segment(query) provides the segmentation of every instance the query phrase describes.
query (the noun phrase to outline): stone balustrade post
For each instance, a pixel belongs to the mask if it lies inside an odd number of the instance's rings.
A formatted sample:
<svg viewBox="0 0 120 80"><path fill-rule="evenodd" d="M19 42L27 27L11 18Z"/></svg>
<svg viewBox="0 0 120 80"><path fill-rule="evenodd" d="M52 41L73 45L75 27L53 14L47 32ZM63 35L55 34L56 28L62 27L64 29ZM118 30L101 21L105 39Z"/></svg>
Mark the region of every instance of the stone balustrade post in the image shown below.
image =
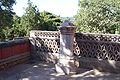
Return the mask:
<svg viewBox="0 0 120 80"><path fill-rule="evenodd" d="M73 53L73 47L74 39L75 29L76 29L73 24L68 21L64 21L61 25L61 26L58 27L60 31L60 49L59 56L56 66L55 64L56 70L58 73L67 74L67 75L71 73L75 73L76 72L76 68L75 61Z"/></svg>

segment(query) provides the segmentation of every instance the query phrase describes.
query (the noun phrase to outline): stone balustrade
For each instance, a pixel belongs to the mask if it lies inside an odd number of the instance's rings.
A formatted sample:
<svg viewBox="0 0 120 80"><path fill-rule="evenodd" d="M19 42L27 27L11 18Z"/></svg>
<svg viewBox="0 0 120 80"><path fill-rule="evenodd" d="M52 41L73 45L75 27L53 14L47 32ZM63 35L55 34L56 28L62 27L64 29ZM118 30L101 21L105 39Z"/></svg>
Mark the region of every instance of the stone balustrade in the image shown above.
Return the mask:
<svg viewBox="0 0 120 80"><path fill-rule="evenodd" d="M119 72L120 72L120 39L120 35L108 34L104 34L86 33L75 33L73 48L74 55L78 57L79 59L80 67L92 69L90 68L96 68L102 71ZM35 30L31 31L32 35L31 36L31 43L33 43L34 48L35 52L33 53L35 57L37 57L38 60L43 60L56 62L57 59L56 59L59 54L58 54L60 50L60 34L59 32L49 31L33 31Z"/></svg>
<svg viewBox="0 0 120 80"><path fill-rule="evenodd" d="M9 67L13 66L17 64L23 63L28 61L31 56L33 59L41 61L48 61L52 62L56 64L59 56L60 48L60 32L56 31L39 31L33 30L30 35L31 35L29 39L19 39L11 41L5 42L1 42L0 45L0 69L5 69ZM86 33L75 33L74 37L73 50L73 55L78 57L79 61L79 67L91 69L93 68L97 69L101 71L107 71L111 72L120 73L120 35L108 34L104 34ZM31 49L30 47L31 45Z"/></svg>

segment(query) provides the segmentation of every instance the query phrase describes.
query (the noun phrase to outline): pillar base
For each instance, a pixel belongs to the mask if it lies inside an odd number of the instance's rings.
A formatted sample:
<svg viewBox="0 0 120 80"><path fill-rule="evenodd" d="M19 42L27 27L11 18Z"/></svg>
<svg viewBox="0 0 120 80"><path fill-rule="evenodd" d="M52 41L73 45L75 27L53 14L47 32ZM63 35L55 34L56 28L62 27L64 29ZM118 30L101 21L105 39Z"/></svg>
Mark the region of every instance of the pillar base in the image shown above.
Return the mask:
<svg viewBox="0 0 120 80"><path fill-rule="evenodd" d="M56 65L55 63L56 72L61 74L68 75L72 74L76 74L77 72L78 63L77 60L73 59L60 58L57 63ZM77 63L77 64L76 65L76 63Z"/></svg>

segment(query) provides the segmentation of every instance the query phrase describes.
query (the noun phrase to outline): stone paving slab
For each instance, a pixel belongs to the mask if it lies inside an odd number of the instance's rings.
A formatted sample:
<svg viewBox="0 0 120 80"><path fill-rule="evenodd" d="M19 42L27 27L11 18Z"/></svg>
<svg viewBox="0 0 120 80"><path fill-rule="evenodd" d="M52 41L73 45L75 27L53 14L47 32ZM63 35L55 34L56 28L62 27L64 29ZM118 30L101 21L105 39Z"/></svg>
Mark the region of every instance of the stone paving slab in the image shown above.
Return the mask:
<svg viewBox="0 0 120 80"><path fill-rule="evenodd" d="M75 75L63 75L56 73L54 65L52 63L38 62L37 63L29 64L22 64L12 68L2 71L0 71L0 80L120 80L120 74L107 73L103 73L99 72L96 70L90 70L84 69L80 69L80 73Z"/></svg>

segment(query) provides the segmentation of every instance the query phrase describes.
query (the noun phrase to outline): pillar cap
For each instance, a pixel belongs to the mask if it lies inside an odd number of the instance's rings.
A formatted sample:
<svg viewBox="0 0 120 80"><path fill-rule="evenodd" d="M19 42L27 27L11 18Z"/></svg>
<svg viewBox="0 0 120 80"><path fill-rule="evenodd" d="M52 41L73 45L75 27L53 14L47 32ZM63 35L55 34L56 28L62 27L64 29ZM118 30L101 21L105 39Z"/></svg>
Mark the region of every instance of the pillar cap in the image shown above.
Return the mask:
<svg viewBox="0 0 120 80"><path fill-rule="evenodd" d="M74 24L67 20L65 20L59 27L58 25L58 29L59 29L61 34L66 35L73 35L75 32L76 26L75 28Z"/></svg>
<svg viewBox="0 0 120 80"><path fill-rule="evenodd" d="M57 27L59 29L63 27L69 28L70 27L74 27L74 24L67 20L66 20L62 23L61 24L61 25Z"/></svg>

